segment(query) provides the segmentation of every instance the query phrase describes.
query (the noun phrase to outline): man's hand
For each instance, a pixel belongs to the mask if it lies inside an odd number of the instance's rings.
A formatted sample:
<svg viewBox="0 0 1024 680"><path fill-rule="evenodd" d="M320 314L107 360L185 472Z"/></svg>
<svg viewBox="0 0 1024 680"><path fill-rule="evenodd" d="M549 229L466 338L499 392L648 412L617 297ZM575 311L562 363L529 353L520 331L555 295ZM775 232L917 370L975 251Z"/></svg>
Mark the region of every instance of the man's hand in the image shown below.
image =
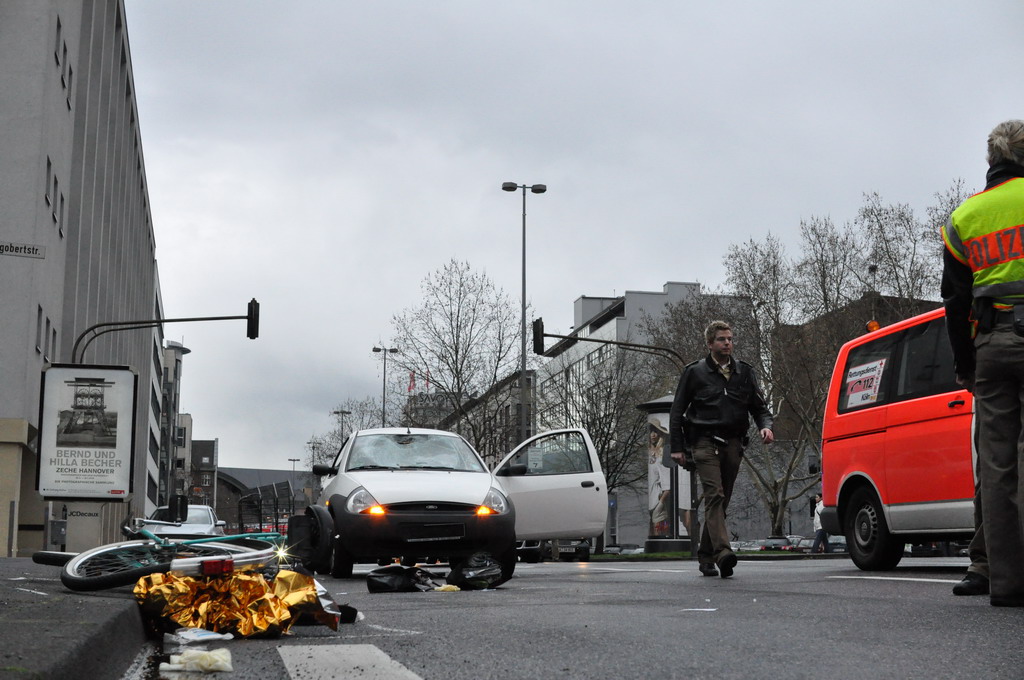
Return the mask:
<svg viewBox="0 0 1024 680"><path fill-rule="evenodd" d="M771 429L765 428L760 430L760 434L762 438L763 444L769 444L773 443L774 439L774 435Z"/></svg>
<svg viewBox="0 0 1024 680"><path fill-rule="evenodd" d="M975 372L964 375L956 375L956 382L962 387L972 393L974 392L975 380Z"/></svg>
<svg viewBox="0 0 1024 680"><path fill-rule="evenodd" d="M691 452L687 451L682 452L675 452L670 454L671 458L679 465L689 472L693 472L696 468Z"/></svg>

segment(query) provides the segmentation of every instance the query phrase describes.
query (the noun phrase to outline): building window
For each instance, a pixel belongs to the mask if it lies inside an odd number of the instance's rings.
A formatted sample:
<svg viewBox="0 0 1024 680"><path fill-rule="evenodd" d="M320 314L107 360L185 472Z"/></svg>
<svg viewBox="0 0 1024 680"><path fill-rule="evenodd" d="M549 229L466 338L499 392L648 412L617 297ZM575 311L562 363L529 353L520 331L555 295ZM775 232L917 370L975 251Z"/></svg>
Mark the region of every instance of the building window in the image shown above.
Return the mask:
<svg viewBox="0 0 1024 680"><path fill-rule="evenodd" d="M45 350L45 344L50 336L51 332L51 320L47 317L45 321L45 333L42 338L44 345L44 354L43 358L48 361L49 357Z"/></svg>
<svg viewBox="0 0 1024 680"><path fill-rule="evenodd" d="M65 198L62 191L59 198L58 213L58 229L59 235L62 239L64 235L65 200Z"/></svg>
<svg viewBox="0 0 1024 680"><path fill-rule="evenodd" d="M212 473L203 473L201 476L201 485L207 487L212 485Z"/></svg>
<svg viewBox="0 0 1024 680"><path fill-rule="evenodd" d="M43 335L42 336L43 328L43 311L41 305L37 309L37 322L36 345L37 354L42 352Z"/></svg>
<svg viewBox="0 0 1024 680"><path fill-rule="evenodd" d="M52 161L48 156L46 162L46 177L44 189L44 199L48 206L52 204L50 189L53 174Z"/></svg>
<svg viewBox="0 0 1024 680"><path fill-rule="evenodd" d="M61 61L62 31L62 24L60 19L58 16L56 26L56 37L54 47L54 54L56 65L60 67Z"/></svg>
<svg viewBox="0 0 1024 680"><path fill-rule="evenodd" d="M73 82L73 68L69 65L67 69L67 93L66 100L67 106L69 110L72 108L71 101Z"/></svg>
<svg viewBox="0 0 1024 680"><path fill-rule="evenodd" d="M211 457L205 456L201 458L201 460L202 464L206 465L210 464L210 458Z"/></svg>

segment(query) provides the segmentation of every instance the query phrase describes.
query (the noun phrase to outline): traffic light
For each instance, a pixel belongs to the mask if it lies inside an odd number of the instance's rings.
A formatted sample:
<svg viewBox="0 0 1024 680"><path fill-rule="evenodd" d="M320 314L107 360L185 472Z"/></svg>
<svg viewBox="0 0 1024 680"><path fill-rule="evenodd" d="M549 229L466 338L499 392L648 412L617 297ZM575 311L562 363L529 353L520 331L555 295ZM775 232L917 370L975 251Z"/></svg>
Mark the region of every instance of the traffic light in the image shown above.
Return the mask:
<svg viewBox="0 0 1024 680"><path fill-rule="evenodd" d="M542 318L538 318L533 321L532 327L533 337L533 349L535 354L544 355L544 326Z"/></svg>
<svg viewBox="0 0 1024 680"><path fill-rule="evenodd" d="M250 339L256 339L259 334L259 304L254 297L248 304L247 317L247 337Z"/></svg>

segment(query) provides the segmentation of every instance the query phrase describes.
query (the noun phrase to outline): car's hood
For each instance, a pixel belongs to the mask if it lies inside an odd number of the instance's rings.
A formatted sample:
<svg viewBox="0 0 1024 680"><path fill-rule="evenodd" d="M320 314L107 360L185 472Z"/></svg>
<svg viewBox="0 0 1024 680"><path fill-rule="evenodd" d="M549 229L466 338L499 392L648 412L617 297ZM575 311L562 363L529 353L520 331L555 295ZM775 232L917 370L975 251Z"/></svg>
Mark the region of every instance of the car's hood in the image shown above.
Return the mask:
<svg viewBox="0 0 1024 680"><path fill-rule="evenodd" d="M422 470L412 471L365 471L348 473L352 480L366 489L382 505L405 502L428 501L474 504L478 504L482 502L493 483L492 475L484 472L459 472Z"/></svg>

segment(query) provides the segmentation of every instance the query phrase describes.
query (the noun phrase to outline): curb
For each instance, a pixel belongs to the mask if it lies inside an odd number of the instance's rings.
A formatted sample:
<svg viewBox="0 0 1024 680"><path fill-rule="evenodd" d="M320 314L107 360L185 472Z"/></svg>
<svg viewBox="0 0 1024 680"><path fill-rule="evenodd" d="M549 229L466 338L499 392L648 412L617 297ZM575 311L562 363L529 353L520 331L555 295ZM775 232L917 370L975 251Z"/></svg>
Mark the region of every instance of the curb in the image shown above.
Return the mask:
<svg viewBox="0 0 1024 680"><path fill-rule="evenodd" d="M144 624L130 588L125 587L91 593L79 593L67 590L59 581L60 567L34 564L29 558L0 558L0 622L5 632L0 638L0 678L36 678L43 679L88 678L118 680L131 665L146 642Z"/></svg>

